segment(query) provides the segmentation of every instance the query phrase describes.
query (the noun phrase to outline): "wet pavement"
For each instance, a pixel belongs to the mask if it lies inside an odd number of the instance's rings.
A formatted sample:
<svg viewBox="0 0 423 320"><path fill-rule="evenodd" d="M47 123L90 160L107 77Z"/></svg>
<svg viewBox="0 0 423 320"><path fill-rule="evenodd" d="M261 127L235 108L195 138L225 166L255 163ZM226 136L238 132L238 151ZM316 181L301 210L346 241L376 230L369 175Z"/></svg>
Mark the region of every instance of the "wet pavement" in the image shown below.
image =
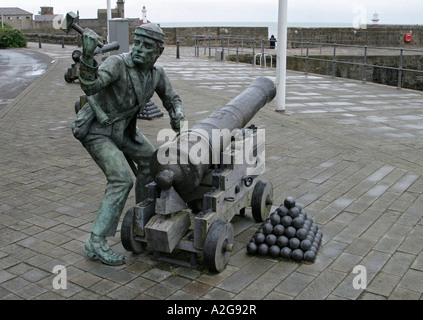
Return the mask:
<svg viewBox="0 0 423 320"><path fill-rule="evenodd" d="M0 50L0 110L12 101L39 76L40 76L51 66L53 59L47 55L27 50L11 49Z"/></svg>
<svg viewBox="0 0 423 320"><path fill-rule="evenodd" d="M423 92L343 79L288 71L286 113L276 113L274 100L266 106L250 121L266 131L266 170L262 178L273 183L274 204L279 206L287 196L294 196L324 233L315 263L309 264L246 254L245 247L260 225L253 220L249 208L246 217L234 217L235 239L234 248L228 265L221 274L210 273L201 266L196 269L156 261L150 251L140 255L124 251L120 241L120 231L108 241L115 250L125 255L126 264L119 267L109 267L83 256L83 245L89 234L106 182L102 173L78 141L73 138L70 129L75 114L73 104L82 93L78 83L66 84L63 78L64 72L72 63L71 52L76 48L45 45L40 50L32 43L28 50L46 53L55 60L51 67L0 112L0 295L0 299L67 299L90 300L98 299L217 300L297 300L384 299L415 300L423 299L423 115ZM206 117L217 108L226 104L260 75L275 79L275 69L196 58L190 48L183 48L180 59L175 59L175 47L167 47L159 62L165 69L173 85L183 100L189 126ZM160 129L169 127L169 116L150 121L138 120L138 126L157 148L160 144L156 137ZM56 266L64 266L67 271L67 289L57 289L53 286L56 275L53 271ZM364 287L354 287L357 265L367 272ZM135 203L132 190L125 211ZM160 100L155 95L152 100L161 108Z"/></svg>

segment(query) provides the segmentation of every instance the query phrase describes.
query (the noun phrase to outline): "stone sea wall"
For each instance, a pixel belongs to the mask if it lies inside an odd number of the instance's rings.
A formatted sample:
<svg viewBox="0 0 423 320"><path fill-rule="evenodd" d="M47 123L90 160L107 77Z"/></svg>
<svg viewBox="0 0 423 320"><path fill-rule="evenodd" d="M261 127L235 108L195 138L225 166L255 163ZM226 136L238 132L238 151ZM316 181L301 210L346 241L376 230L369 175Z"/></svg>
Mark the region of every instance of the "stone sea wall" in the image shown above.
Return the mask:
<svg viewBox="0 0 423 320"><path fill-rule="evenodd" d="M295 42L315 42L332 43L352 45L362 45L384 47L404 47L423 46L423 25L381 25L377 26L369 26L360 29L350 28L288 28L288 46L296 46ZM405 33L412 33L412 38L411 42L404 42Z"/></svg>
<svg viewBox="0 0 423 320"><path fill-rule="evenodd" d="M165 34L165 45L176 45L178 40L181 46L190 46L194 45L195 37L198 36L203 37L218 38L222 36L251 38L258 39L267 39L268 31L268 27L189 27L183 28L179 27L171 28L162 28ZM61 30L56 30L52 28L40 28L34 29L26 29L22 30L28 41L38 41L38 35L40 35L44 43L61 43L63 36L65 39L65 44L77 44L78 38L78 34L73 30L67 35ZM105 40L107 36L107 29L92 22L85 26L83 21L81 21L81 27L89 27ZM133 44L134 32L136 26L130 24L129 29L129 42Z"/></svg>

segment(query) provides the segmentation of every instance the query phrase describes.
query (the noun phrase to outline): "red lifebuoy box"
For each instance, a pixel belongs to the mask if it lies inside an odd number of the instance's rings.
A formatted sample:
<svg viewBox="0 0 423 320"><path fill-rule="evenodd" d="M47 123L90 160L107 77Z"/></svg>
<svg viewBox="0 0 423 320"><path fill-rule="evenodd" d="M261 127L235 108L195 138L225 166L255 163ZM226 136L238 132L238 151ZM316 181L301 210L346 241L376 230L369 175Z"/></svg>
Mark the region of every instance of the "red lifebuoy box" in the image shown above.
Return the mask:
<svg viewBox="0 0 423 320"><path fill-rule="evenodd" d="M409 43L412 41L412 34L410 31L409 33L405 33L404 38L404 42Z"/></svg>

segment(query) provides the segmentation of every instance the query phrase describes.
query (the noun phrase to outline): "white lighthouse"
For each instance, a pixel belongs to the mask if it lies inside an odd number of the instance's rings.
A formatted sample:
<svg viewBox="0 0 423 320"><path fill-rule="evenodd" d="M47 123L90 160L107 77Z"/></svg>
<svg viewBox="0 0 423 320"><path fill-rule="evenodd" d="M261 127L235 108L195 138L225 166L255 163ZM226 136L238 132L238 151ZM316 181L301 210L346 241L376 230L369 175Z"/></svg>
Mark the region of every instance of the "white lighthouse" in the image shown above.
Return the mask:
<svg viewBox="0 0 423 320"><path fill-rule="evenodd" d="M147 19L147 11L145 6L143 6L142 13L141 25L142 24L146 24L150 22Z"/></svg>
<svg viewBox="0 0 423 320"><path fill-rule="evenodd" d="M373 25L377 25L380 19L378 17L378 13L375 12L373 15L372 21Z"/></svg>

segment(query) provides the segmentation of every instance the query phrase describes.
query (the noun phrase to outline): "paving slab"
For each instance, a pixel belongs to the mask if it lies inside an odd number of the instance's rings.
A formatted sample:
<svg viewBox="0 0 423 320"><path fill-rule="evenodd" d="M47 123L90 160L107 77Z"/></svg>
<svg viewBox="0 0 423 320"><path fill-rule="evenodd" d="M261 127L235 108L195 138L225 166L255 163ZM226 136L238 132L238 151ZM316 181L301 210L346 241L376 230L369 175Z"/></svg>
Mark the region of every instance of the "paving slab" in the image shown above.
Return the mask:
<svg viewBox="0 0 423 320"><path fill-rule="evenodd" d="M244 247L261 224L254 222L249 209L242 221L236 220L236 249L225 270L218 275L202 268L192 269L154 260L150 252L136 255L125 251L120 242L120 230L109 241L113 248L125 254L126 264L118 267L108 267L83 256L83 245L89 234L106 182L102 173L79 142L73 138L70 127L75 115L74 102L82 93L78 81L71 84L64 82L64 71L72 65L71 53L77 47L44 44L41 50L36 43L30 43L27 50L45 54L54 60L50 67L14 99L5 101L0 113L0 300L31 299L71 299L80 300L115 299L224 300L347 299L423 299L423 244L423 138L423 92L339 78L288 71L285 113L276 112L275 100L269 103L250 121L266 131L266 170L262 178L273 182L274 205L280 205L287 196L295 197L324 234L315 264L308 264L248 255ZM211 114L217 108L225 105L260 75L276 81L276 69L211 60L206 57L195 57L193 48L181 47L181 58L176 60L176 48L169 46L159 60L184 103L186 116L189 126ZM154 120L138 120L138 126L157 149L162 143L156 138L161 128L169 128L169 115ZM53 289L54 267L60 264L67 268L67 289ZM353 268L359 265L366 267L366 288L355 289ZM134 192L130 192L125 211L135 203ZM155 104L163 108L156 94L152 99Z"/></svg>

